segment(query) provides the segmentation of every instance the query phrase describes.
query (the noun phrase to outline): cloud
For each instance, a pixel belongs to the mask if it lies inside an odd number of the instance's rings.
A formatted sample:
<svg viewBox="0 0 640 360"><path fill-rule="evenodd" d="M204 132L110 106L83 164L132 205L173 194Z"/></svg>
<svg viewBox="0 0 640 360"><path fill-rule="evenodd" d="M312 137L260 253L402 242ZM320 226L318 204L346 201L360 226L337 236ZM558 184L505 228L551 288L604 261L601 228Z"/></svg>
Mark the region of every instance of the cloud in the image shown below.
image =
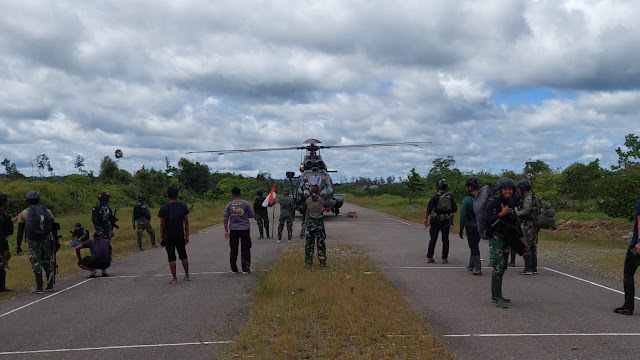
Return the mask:
<svg viewBox="0 0 640 360"><path fill-rule="evenodd" d="M125 153L120 166L132 171L141 166L163 168L165 156L175 163L187 151L289 146L298 145L308 138L318 138L328 145L396 141L432 141L431 145L413 148L324 151L328 166L340 171L338 177L404 175L413 167L426 174L433 158L454 155L461 170L521 169L528 159L540 158L555 167L600 158L603 165L616 163L614 148L629 133L640 133L640 67L636 60L640 54L639 4L626 1L445 1L371 2L331 1L293 5L287 1L252 3L250 9L233 1L145 1L87 3L77 0L47 2L5 1L0 19L0 133L4 147L2 157L10 158L29 174L28 161L41 152L48 153L57 174L74 173L72 158L83 153L89 168L97 171L99 160L119 148ZM192 159L206 162L213 169L254 175L263 170L278 176L298 167L300 154L294 152L226 155L190 155ZM495 105L491 95L525 92L529 89L548 89L549 95L570 91L575 97L554 96L534 104Z"/></svg>

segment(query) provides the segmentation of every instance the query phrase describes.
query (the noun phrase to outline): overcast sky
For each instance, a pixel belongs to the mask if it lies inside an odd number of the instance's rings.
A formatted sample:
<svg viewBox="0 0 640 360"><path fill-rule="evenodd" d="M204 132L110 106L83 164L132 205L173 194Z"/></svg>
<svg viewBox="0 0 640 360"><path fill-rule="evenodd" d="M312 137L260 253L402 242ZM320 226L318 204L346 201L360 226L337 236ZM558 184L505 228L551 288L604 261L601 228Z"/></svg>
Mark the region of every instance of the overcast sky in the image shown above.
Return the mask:
<svg viewBox="0 0 640 360"><path fill-rule="evenodd" d="M412 167L426 174L434 158L454 155L460 170L520 170L528 159L542 159L554 168L599 158L605 167L617 162L615 151L628 133L640 134L640 1L513 1L327 1L24 1L0 0L0 158L10 158L26 176L31 174L29 160L42 153L49 155L56 175L74 173L73 160L78 153L85 157L88 169L98 172L99 160L119 148L124 154L119 166L133 172L143 165L163 169L165 156L175 164L186 151L293 146L315 137L327 144L344 144L430 140L433 144L419 148L326 150L323 154L330 168L340 171L336 177L406 175ZM212 169L253 175L262 170L283 178L285 171L299 168L299 151L263 154L189 155L190 159L207 163Z"/></svg>

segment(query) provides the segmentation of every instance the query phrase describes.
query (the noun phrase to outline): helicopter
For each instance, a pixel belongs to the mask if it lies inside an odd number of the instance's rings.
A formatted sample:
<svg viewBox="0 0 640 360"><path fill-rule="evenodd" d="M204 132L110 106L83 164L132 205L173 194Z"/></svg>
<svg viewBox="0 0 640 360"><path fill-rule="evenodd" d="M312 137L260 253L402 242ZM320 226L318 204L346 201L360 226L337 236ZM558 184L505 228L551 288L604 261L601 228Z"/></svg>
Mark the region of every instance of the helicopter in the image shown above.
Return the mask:
<svg viewBox="0 0 640 360"><path fill-rule="evenodd" d="M187 154L206 153L212 153L220 155L227 154L258 152L277 151L300 150L307 151L299 166L300 175L296 176L296 172L290 171L286 172L286 177L290 183L290 187L296 191L292 191L293 202L297 205L297 210L304 215L305 210L304 201L310 194L310 188L315 185L319 187L321 196L325 199L324 206L326 212L333 212L336 216L340 213L340 209L344 203L345 194L334 194L333 183L329 173L336 173L336 170L328 170L327 166L320 154L320 150L329 149L363 148L372 147L418 146L421 144L426 144L431 142L403 142L381 143L346 145L319 145L323 143L316 139L308 139L304 141L302 146L283 147L275 148L261 148L226 150L199 151L187 152Z"/></svg>

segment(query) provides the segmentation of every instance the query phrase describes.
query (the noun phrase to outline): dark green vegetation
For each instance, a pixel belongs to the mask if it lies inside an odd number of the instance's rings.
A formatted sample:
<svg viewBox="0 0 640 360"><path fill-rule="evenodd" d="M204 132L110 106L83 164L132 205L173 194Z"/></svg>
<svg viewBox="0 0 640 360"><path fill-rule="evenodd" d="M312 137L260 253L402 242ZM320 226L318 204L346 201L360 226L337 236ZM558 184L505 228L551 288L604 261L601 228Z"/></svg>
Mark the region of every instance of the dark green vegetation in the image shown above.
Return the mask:
<svg viewBox="0 0 640 360"><path fill-rule="evenodd" d="M463 173L455 167L456 161L452 156L434 159L432 167L428 174L422 175L411 169L406 179L400 179L400 183L396 182L392 178L380 179L355 178L340 185L335 191L349 193L356 197L369 197L383 195L390 195L405 200L408 205L426 207L425 200L435 193L435 181L444 178L449 182L449 191L459 203L466 194L465 180L471 177L478 178L482 185L488 184L494 186L500 177L510 177L516 182L525 178L530 180L537 194L549 200L557 210L567 210L566 214L577 213L603 214L608 217L632 220L635 202L640 195L637 190L640 185L640 139L634 135L627 135L625 145L628 150L617 149L619 164L609 169L602 168L598 159L586 164L577 162L564 169L551 169L548 164L540 160L531 160L526 162L524 168L519 172L504 170L500 173L477 172Z"/></svg>

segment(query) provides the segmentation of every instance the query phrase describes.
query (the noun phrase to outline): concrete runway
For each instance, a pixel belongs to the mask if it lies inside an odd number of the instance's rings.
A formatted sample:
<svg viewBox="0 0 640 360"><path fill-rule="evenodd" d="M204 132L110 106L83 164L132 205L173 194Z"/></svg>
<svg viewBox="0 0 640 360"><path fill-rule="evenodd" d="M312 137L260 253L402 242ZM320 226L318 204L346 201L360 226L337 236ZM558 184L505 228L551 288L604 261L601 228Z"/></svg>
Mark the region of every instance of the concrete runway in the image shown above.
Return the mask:
<svg viewBox="0 0 640 360"><path fill-rule="evenodd" d="M634 359L638 357L637 344L640 339L640 316L615 315L611 309L622 304L621 286L618 282L540 261L539 276L520 276L517 269L509 269L505 275L504 293L513 300L510 309L498 309L490 303L490 269L486 268L482 277L470 276L464 268L469 256L467 242L452 233L449 264L427 264L425 256L428 232L420 225L348 204L341 212L358 211L358 219L327 216L328 247L338 242L352 244L367 253L425 321L433 328L460 359ZM170 358L201 359L215 358L218 350L235 337L248 315L250 294L256 279L255 275L231 275L228 260L229 249L219 224L191 236L191 243L187 246L193 281L169 286L170 277L164 248L151 249L115 261L109 271L111 278L86 279L83 273L59 281L55 293L42 295L22 294L0 303L0 358L103 359L147 359ZM273 240L257 240L257 228L252 221L252 268L266 268L287 243L277 243ZM488 267L488 248L486 242L481 242L483 265ZM294 242L299 242L299 217L294 224ZM440 241L436 249L436 260L441 250Z"/></svg>

